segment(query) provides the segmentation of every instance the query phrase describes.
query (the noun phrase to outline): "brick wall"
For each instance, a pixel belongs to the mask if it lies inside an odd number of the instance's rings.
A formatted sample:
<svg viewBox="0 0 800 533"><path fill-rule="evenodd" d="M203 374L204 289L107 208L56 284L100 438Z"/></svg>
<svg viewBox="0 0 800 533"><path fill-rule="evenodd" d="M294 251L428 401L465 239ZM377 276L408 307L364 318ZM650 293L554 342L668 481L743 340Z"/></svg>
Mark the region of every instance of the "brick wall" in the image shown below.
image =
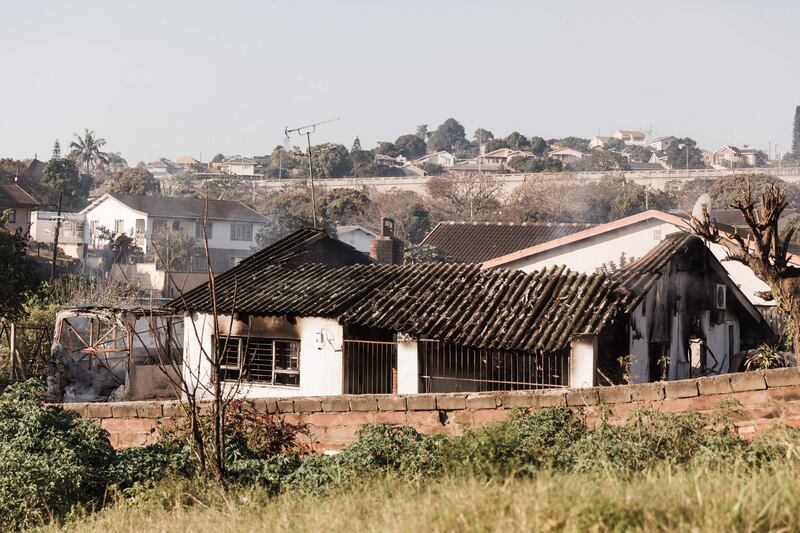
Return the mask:
<svg viewBox="0 0 800 533"><path fill-rule="evenodd" d="M339 449L352 441L359 426L365 423L385 423L409 425L424 433L459 434L468 428L506 419L514 408L536 409L551 406L565 406L584 412L591 425L605 415L612 422L624 421L631 410L646 407L666 412L692 411L710 412L725 398L736 399L745 411L734 419L741 437L749 438L765 428L778 423L800 427L800 369L792 368L748 373L742 373L680 381L624 386L520 392L501 392L466 394L380 395L263 399L248 400L248 408L282 417L288 422L308 424L316 450L321 451ZM178 402L145 402L65 404L67 408L77 411L83 417L97 420L109 431L114 447L123 448L155 442L160 427L172 427L183 414Z"/></svg>

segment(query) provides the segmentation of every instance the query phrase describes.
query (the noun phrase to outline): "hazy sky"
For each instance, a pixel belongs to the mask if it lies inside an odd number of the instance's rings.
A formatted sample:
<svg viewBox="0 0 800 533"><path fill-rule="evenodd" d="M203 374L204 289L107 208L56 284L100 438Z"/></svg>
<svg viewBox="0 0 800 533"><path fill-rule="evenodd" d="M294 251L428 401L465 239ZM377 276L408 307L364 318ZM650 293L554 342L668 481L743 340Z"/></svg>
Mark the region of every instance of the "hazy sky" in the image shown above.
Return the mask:
<svg viewBox="0 0 800 533"><path fill-rule="evenodd" d="M621 127L696 138L702 147L713 149L729 142L767 149L770 142L783 152L789 147L794 109L800 102L800 2L758 1L744 2L549 1L545 2L395 1L71 1L0 0L0 156L47 158L56 137L67 145L73 132L89 127L108 140L107 150L120 152L132 163L188 154L206 161L218 152L264 154L283 141L284 128L341 116L341 121L321 127L311 141L350 144L357 134L366 148L412 131L422 122L433 128L451 115L461 121L470 135L479 125L503 136L514 130L547 138L611 133Z"/></svg>

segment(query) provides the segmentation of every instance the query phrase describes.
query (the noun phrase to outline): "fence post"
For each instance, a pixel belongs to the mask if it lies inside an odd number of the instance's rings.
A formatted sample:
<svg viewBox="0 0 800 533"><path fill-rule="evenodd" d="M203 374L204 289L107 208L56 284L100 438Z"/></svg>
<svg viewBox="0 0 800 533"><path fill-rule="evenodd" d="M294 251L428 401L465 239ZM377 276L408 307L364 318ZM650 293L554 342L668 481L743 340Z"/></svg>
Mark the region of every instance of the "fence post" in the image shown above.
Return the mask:
<svg viewBox="0 0 800 533"><path fill-rule="evenodd" d="M16 369L17 365L16 348L16 329L15 324L13 321L10 325L9 342L10 360L10 364L9 377L12 382L16 380L17 376Z"/></svg>
<svg viewBox="0 0 800 533"><path fill-rule="evenodd" d="M597 362L598 343L597 336L591 335L574 338L571 343L571 353L569 361L569 388L576 388L591 387L595 385L595 377Z"/></svg>
<svg viewBox="0 0 800 533"><path fill-rule="evenodd" d="M419 367L418 344L414 339L406 336L398 335L397 341L397 393L402 394L415 394L419 392Z"/></svg>

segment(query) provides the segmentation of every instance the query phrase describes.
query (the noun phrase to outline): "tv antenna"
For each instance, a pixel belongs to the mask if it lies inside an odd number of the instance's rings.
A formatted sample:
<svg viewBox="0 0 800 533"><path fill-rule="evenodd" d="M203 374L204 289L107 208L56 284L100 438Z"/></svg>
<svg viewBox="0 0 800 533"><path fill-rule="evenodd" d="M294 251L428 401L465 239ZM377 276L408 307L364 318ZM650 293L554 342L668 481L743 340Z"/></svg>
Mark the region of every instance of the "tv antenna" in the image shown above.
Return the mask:
<svg viewBox="0 0 800 533"><path fill-rule="evenodd" d="M309 174L311 189L311 206L313 226L316 230L317 226L317 218L315 192L313 172L313 168L311 150L310 135L315 132L317 126L337 121L340 119L338 117L332 119L291 129L286 126L284 132L287 139L289 138L290 134L294 133L300 136L305 135L307 139L307 153L309 169Z"/></svg>

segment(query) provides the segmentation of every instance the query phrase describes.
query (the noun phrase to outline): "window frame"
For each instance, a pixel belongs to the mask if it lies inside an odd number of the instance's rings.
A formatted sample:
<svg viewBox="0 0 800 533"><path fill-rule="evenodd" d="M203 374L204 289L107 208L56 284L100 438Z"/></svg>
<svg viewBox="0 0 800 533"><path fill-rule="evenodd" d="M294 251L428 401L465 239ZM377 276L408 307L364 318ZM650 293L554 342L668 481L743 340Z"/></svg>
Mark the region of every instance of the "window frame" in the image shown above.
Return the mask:
<svg viewBox="0 0 800 533"><path fill-rule="evenodd" d="M17 214L17 210L15 209L8 209L9 213L7 222L10 223L16 223Z"/></svg>
<svg viewBox="0 0 800 533"><path fill-rule="evenodd" d="M200 239L204 239L203 224L203 220L197 220L195 227L195 238ZM213 239L213 221L207 220L205 224L207 237L209 240Z"/></svg>
<svg viewBox="0 0 800 533"><path fill-rule="evenodd" d="M240 241L251 242L253 238L253 223L230 223L230 241Z"/></svg>
<svg viewBox="0 0 800 533"><path fill-rule="evenodd" d="M294 338L272 337L220 336L214 344L221 353L224 346L230 349L231 343L235 343L236 351L236 364L226 364L225 355L222 353L220 368L221 373L220 382L234 382L239 381L247 383L269 386L300 388L300 380L301 340ZM269 380L259 379L253 379L245 368L249 361L243 366L249 343L255 341L263 344L271 343L271 368ZM290 356L289 359L296 359L294 366L279 369L276 365L276 343L283 343L294 346L294 356ZM296 376L297 383L281 383L276 381L276 376ZM234 373L235 377L231 379L224 376L228 372Z"/></svg>

